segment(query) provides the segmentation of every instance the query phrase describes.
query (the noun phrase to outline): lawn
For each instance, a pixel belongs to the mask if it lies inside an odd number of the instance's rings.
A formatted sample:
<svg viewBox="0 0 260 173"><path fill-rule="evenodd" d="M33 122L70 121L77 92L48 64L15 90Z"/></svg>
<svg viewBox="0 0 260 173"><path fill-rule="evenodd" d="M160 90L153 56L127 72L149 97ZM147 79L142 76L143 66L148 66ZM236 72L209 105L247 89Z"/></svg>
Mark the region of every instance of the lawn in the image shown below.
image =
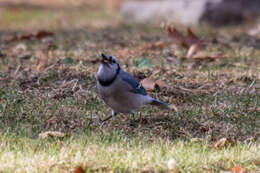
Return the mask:
<svg viewBox="0 0 260 173"><path fill-rule="evenodd" d="M160 25L141 25L124 22L116 10L93 7L68 9L22 8L2 9L0 21L0 172L73 172L78 165L87 172L139 172L143 173L162 172L211 172L260 172L260 54L259 37L246 34L253 24L216 28L205 25L191 28L192 32L205 43L204 54L197 58L186 58L187 51L168 35ZM131 73L140 81L152 76L154 80L165 81L166 87L157 87L147 93L175 107L173 111L163 110L150 106L143 107L135 116L136 124L131 124L132 116L122 114L104 123L99 121L112 112L98 96L96 89L96 73L99 64L98 60L102 52L118 56L122 68ZM47 131L63 133L61 135L45 137L39 135ZM185 33L187 28L175 25L180 32Z"/></svg>

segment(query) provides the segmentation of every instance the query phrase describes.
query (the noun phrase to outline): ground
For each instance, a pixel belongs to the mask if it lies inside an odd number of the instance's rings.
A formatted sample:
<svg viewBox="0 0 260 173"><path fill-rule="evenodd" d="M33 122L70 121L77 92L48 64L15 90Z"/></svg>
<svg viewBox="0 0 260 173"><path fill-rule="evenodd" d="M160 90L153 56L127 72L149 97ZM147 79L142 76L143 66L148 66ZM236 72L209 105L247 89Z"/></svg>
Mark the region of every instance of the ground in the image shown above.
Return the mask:
<svg viewBox="0 0 260 173"><path fill-rule="evenodd" d="M204 172L238 171L231 168L237 168L250 172L260 172L260 62L259 37L247 35L252 24L219 28L203 25L191 29L206 45L205 52L217 54L214 59L203 57L197 59L186 57L186 50L169 37L159 25L141 25L123 22L118 11L110 8L86 7L80 8L51 9L47 8L20 8L14 7L0 10L0 31L0 164L0 172L72 172L78 165L88 172ZM96 74L101 51L118 57L122 68L131 73L139 80L153 76L154 79L164 81L167 85L149 92L150 95L174 106L174 111L162 110L149 106L144 107L135 115L136 125L131 124L131 116L122 114L102 124L100 120L112 112L98 96L96 90ZM41 139L38 135L47 131L62 131L66 136ZM175 25L182 32L186 31L186 27Z"/></svg>

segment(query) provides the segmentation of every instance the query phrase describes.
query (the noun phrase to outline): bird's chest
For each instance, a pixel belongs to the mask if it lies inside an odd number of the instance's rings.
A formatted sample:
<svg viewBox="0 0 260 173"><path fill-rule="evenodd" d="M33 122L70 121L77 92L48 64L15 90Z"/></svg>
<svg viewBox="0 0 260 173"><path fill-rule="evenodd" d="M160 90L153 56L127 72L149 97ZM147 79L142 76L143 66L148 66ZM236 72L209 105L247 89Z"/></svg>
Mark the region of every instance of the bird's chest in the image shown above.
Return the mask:
<svg viewBox="0 0 260 173"><path fill-rule="evenodd" d="M108 99L112 99L119 96L117 95L121 95L119 94L121 89L121 88L116 85L106 86L102 86L99 82L98 85L97 84L99 94L103 100L107 101Z"/></svg>

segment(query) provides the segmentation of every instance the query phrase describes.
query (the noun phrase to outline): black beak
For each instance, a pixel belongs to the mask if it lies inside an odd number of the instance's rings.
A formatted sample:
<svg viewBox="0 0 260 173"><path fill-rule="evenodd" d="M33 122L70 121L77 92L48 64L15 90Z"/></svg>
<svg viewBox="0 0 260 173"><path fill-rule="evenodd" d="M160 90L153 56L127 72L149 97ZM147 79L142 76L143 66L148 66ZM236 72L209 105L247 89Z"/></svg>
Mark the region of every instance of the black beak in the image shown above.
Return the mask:
<svg viewBox="0 0 260 173"><path fill-rule="evenodd" d="M101 58L101 63L106 64L110 63L109 62L109 60L108 56L102 53L101 55L102 59Z"/></svg>

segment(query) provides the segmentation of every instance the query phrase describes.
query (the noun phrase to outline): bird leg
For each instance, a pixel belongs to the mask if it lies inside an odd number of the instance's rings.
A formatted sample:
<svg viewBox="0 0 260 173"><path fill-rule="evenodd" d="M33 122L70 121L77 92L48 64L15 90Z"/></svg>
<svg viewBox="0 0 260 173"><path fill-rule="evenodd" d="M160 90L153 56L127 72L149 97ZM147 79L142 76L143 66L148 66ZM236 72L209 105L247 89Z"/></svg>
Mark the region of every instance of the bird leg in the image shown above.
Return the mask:
<svg viewBox="0 0 260 173"><path fill-rule="evenodd" d="M133 120L135 120L134 112L131 113L132 119Z"/></svg>
<svg viewBox="0 0 260 173"><path fill-rule="evenodd" d="M117 114L113 109L112 111L112 115L108 116L103 120L101 120L102 123L112 118L113 116L114 118Z"/></svg>

